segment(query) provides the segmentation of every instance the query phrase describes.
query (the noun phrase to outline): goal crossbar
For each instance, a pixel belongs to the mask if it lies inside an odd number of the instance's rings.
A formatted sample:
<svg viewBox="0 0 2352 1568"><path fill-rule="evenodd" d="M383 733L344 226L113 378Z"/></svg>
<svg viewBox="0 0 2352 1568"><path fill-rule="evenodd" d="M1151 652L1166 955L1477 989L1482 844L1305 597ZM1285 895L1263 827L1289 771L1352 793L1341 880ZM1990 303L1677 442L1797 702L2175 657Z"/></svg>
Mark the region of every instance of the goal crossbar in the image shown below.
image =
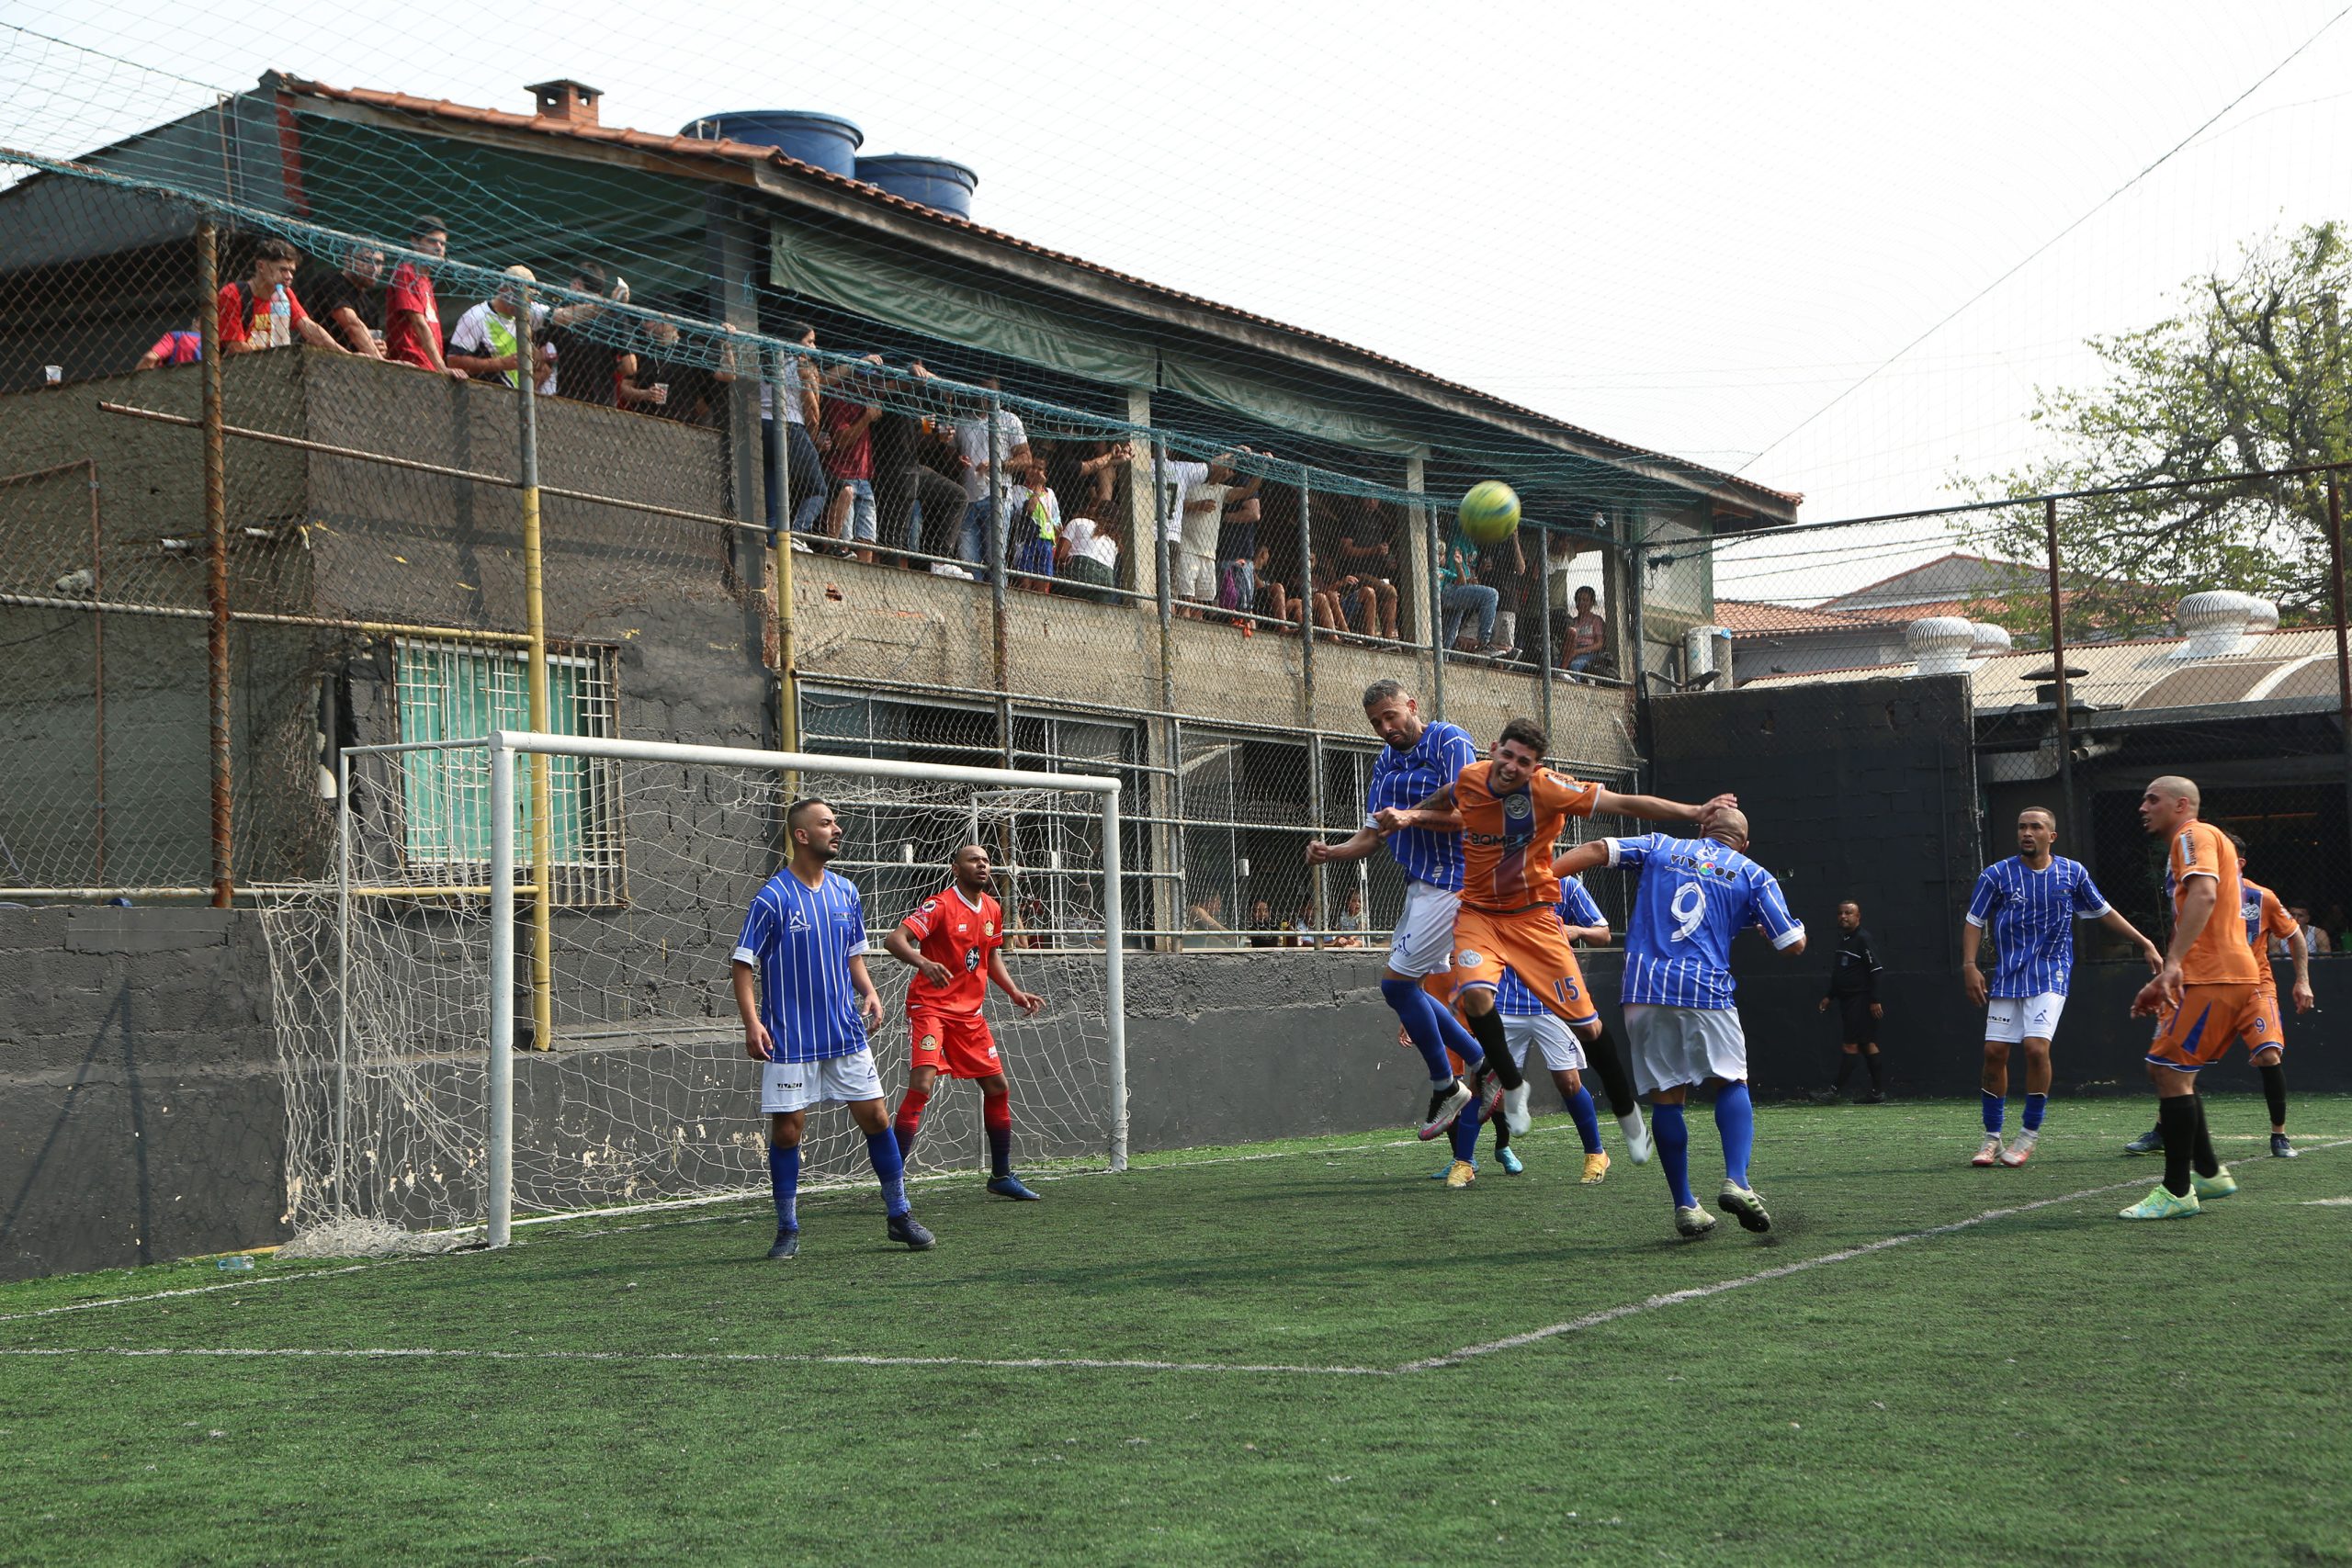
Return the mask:
<svg viewBox="0 0 2352 1568"><path fill-rule="evenodd" d="M481 742L489 752L491 825L490 908L494 912L513 909L515 892L516 754L577 756L794 773L842 773L988 788L1024 788L1094 795L1102 803L1107 1077L1111 1122L1109 1165L1114 1172L1126 1167L1128 1125L1124 1016L1124 928L1119 780L1104 776L973 768L899 761L497 729ZM515 933L514 920L494 915L489 923L490 1023L487 1070L487 1243L494 1247L510 1244L514 1201L514 1083Z"/></svg>

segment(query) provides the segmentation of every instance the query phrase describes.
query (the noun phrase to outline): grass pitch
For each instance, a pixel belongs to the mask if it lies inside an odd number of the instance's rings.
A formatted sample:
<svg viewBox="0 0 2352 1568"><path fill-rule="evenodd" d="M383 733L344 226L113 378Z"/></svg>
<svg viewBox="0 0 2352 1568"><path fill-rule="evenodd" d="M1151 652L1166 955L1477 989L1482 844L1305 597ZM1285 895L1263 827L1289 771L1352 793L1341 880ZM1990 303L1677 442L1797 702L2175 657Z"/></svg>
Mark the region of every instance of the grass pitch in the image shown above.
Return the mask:
<svg viewBox="0 0 2352 1568"><path fill-rule="evenodd" d="M368 1264L182 1265L0 1286L0 1562L2301 1562L2352 1561L2347 1310L2352 1145L2352 1100L2298 1100L2299 1161L2266 1158L2259 1097L2216 1095L2211 1120L2245 1190L2192 1222L2132 1226L2112 1217L2159 1174L2118 1147L2151 1120L2145 1100L2057 1103L2041 1151L2024 1169L1973 1169L1973 1104L1759 1109L1756 1181L1778 1221L1771 1235L1672 1239L1662 1179L1621 1158L1603 1187L1585 1190L1566 1119L1542 1121L1515 1179L1487 1159L1468 1191L1428 1180L1442 1148L1365 1136L1156 1158L1129 1174L1055 1180L1036 1205L989 1200L974 1179L919 1185L916 1210L942 1236L928 1256L888 1247L871 1187L804 1199L801 1258L764 1263L773 1216L762 1203L526 1229L511 1250ZM1709 1196L1717 1145L1704 1111L1692 1115L1694 1185Z"/></svg>

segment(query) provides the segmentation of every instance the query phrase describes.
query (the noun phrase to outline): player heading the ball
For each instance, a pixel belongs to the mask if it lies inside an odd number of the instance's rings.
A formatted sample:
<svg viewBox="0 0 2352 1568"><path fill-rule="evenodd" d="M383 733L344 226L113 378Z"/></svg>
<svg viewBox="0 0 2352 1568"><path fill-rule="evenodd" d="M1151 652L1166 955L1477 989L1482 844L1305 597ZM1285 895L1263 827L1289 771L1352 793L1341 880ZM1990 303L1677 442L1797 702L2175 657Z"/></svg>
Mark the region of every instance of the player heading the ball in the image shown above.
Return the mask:
<svg viewBox="0 0 2352 1568"><path fill-rule="evenodd" d="M844 833L830 803L813 796L792 803L786 814L791 860L754 895L732 959L732 993L744 1025L746 1055L763 1063L760 1108L772 1118L768 1160L778 1227L770 1259L792 1259L797 1251L797 1197L807 1111L830 1102L844 1103L865 1138L867 1153L886 1197L888 1236L918 1251L932 1248L936 1238L910 1214L899 1150L891 1130L866 1031L884 1010L864 959L868 948L861 897L855 886L827 869L841 850Z"/></svg>
<svg viewBox="0 0 2352 1568"><path fill-rule="evenodd" d="M1010 1200L1034 1201L1039 1197L1012 1172L1010 1094L1000 1055L982 1011L987 986L992 980L1024 1015L1035 1017L1046 1005L1041 996L1021 989L1009 976L1002 954L1005 939L1002 909L991 892L992 860L984 845L970 843L958 847L952 859L953 881L923 902L882 940L892 957L917 971L909 987L906 1005L913 1049L909 1082L892 1125L900 1153L910 1158L932 1090L940 1073L978 1084L992 1166L987 1190Z"/></svg>

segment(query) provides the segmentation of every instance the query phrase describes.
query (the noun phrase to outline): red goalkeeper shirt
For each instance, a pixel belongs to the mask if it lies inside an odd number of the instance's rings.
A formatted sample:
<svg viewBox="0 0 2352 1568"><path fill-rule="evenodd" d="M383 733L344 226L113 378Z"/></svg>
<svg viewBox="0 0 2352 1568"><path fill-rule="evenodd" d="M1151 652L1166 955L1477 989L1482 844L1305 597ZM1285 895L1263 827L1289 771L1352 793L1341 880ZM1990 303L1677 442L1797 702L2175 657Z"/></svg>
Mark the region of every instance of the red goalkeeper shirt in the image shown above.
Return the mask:
<svg viewBox="0 0 2352 1568"><path fill-rule="evenodd" d="M975 904L952 884L926 900L901 922L923 956L946 967L951 977L944 987L932 986L919 971L910 984L906 1000L909 1012L980 1013L987 987L987 953L1004 945L1001 912L996 898L983 892Z"/></svg>

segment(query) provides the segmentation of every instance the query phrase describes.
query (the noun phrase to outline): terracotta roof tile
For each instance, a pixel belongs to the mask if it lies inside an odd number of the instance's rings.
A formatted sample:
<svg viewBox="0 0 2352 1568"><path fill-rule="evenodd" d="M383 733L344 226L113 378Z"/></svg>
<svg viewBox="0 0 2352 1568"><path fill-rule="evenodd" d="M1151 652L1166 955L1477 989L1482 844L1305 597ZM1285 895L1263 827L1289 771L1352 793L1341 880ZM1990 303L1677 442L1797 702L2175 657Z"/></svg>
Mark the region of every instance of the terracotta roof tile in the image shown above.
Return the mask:
<svg viewBox="0 0 2352 1568"><path fill-rule="evenodd" d="M1870 625L1877 616L1847 615L1781 604L1719 598L1714 601L1713 620L1737 636L1755 636L1773 633L1836 629L1854 629Z"/></svg>
<svg viewBox="0 0 2352 1568"><path fill-rule="evenodd" d="M377 89L339 87L282 73L263 78L265 85L298 95L429 116L448 120L620 145L683 157L766 164L840 188L906 214L976 235L1188 305L1343 350L1422 381L1619 453L1668 464L1731 488L1795 506L1804 497L1611 438L1329 336L1169 288L900 197L873 186L793 158L770 146L721 140L706 140L601 125L575 125L528 114L481 107Z"/></svg>

